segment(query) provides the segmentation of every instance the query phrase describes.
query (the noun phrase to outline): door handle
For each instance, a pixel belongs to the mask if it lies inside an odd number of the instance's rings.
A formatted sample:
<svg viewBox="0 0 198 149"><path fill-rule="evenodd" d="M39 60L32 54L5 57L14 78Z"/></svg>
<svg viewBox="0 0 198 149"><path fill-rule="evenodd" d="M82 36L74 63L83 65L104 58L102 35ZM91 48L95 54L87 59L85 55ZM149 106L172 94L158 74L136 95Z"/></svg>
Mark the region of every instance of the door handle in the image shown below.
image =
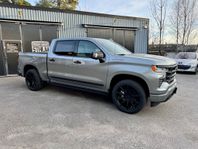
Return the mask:
<svg viewBox="0 0 198 149"><path fill-rule="evenodd" d="M72 62L75 64L82 64L82 62L78 60Z"/></svg>
<svg viewBox="0 0 198 149"><path fill-rule="evenodd" d="M54 62L55 62L55 59L54 58L50 58L49 61Z"/></svg>

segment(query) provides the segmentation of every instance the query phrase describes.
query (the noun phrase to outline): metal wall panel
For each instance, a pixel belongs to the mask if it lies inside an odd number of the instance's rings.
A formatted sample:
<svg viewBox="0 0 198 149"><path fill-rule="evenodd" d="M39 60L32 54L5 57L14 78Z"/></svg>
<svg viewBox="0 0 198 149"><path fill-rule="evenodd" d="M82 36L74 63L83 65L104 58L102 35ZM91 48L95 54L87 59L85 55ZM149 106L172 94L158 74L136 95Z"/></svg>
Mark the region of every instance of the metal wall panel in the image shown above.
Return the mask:
<svg viewBox="0 0 198 149"><path fill-rule="evenodd" d="M140 29L142 30L138 30L136 33L135 38L135 49L134 47L135 51L133 52L138 53L146 53L148 52L147 48L148 50L148 30L146 29Z"/></svg>
<svg viewBox="0 0 198 149"><path fill-rule="evenodd" d="M0 18L7 19L13 19L39 21L59 22L63 24L64 25L60 27L60 36L61 38L80 37L86 37L87 35L86 29L81 26L81 24L105 25L109 26L124 27L136 27L139 29L136 31L135 44L135 52L140 53L147 53L148 33L147 28L146 31L142 30L143 26L149 24L149 20L148 19L132 17L124 17L107 15L93 14L89 13L77 12L72 13L70 10L70 12L56 11L50 11L47 9L40 10L40 9L29 8L23 7L25 8L19 8L10 6L6 6L0 5Z"/></svg>

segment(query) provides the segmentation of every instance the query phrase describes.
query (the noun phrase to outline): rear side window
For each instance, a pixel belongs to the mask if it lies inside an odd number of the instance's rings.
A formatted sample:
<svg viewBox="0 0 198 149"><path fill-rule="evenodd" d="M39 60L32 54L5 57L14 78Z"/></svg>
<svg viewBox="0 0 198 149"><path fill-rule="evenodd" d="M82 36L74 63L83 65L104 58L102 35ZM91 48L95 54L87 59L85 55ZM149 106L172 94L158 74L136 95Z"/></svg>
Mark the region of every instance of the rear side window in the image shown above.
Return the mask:
<svg viewBox="0 0 198 149"><path fill-rule="evenodd" d="M54 52L55 54L69 56L73 56L75 50L76 42L77 41L58 41L55 48Z"/></svg>

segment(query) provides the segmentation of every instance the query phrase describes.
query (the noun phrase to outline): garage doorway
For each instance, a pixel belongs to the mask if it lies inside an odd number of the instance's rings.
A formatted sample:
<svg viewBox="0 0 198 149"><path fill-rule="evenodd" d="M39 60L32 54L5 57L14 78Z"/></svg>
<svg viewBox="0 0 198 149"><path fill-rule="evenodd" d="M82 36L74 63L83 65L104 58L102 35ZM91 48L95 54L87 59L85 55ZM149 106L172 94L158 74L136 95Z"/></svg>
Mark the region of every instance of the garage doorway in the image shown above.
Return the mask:
<svg viewBox="0 0 198 149"><path fill-rule="evenodd" d="M21 52L33 52L32 47L33 40L34 41L39 41L48 42L50 43L52 39L57 38L59 34L59 29L60 23L54 22L56 23L46 22L31 22L7 20L0 20L0 75L18 74L17 73L18 57L18 53Z"/></svg>
<svg viewBox="0 0 198 149"><path fill-rule="evenodd" d="M21 41L3 41L3 49L5 53L6 66L7 68L6 67L7 74L17 74L18 57L18 54L21 50Z"/></svg>

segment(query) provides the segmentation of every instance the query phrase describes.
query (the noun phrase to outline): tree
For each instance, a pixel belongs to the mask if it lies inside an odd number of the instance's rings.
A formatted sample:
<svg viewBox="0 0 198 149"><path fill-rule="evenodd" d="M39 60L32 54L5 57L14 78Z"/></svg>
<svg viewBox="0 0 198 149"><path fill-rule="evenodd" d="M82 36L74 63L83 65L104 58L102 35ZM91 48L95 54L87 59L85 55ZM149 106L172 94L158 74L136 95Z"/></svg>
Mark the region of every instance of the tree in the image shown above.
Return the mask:
<svg viewBox="0 0 198 149"><path fill-rule="evenodd" d="M28 1L24 0L17 0L16 3L16 4L26 6L31 6L31 5Z"/></svg>
<svg viewBox="0 0 198 149"><path fill-rule="evenodd" d="M53 5L52 2L51 2L48 0L41 0L35 4L37 5L36 6L50 8L52 8Z"/></svg>
<svg viewBox="0 0 198 149"><path fill-rule="evenodd" d="M170 26L173 32L173 37L175 38L176 46L176 51L178 51L178 45L180 44L181 38L182 22L182 18L181 5L181 1L179 0L175 0L173 3L172 9L170 17L170 20L171 26Z"/></svg>
<svg viewBox="0 0 198 149"><path fill-rule="evenodd" d="M28 1L24 0L0 0L0 3L6 3L18 5L31 6L31 5Z"/></svg>
<svg viewBox="0 0 198 149"><path fill-rule="evenodd" d="M38 6L50 8L54 8L63 9L75 10L78 4L78 0L41 0L35 5Z"/></svg>
<svg viewBox="0 0 198 149"><path fill-rule="evenodd" d="M161 51L162 46L161 46L162 44L164 35L165 27L166 12L167 6L167 0L151 0L150 6L151 8L151 12L152 16L154 19L159 32L159 43L158 41L159 47L159 52L160 56L162 54Z"/></svg>
<svg viewBox="0 0 198 149"><path fill-rule="evenodd" d="M181 12L182 24L181 28L182 26L182 44L185 45L189 43L189 38L192 32L194 23L195 23L195 10L197 2L196 0L181 0Z"/></svg>
<svg viewBox="0 0 198 149"><path fill-rule="evenodd" d="M179 41L181 37L181 23L182 19L181 18L181 4L180 0L175 0L173 4L172 10L173 9L171 12L170 18L171 26L173 27L171 27L173 31L176 41L177 47L178 48Z"/></svg>
<svg viewBox="0 0 198 149"><path fill-rule="evenodd" d="M184 46L188 44L189 44L189 40L192 35L193 32L196 19L196 14L195 10L197 6L197 0L175 0L175 1L172 8L173 9L171 15L171 26L174 32L174 33L176 40L177 45L180 44L181 44Z"/></svg>

